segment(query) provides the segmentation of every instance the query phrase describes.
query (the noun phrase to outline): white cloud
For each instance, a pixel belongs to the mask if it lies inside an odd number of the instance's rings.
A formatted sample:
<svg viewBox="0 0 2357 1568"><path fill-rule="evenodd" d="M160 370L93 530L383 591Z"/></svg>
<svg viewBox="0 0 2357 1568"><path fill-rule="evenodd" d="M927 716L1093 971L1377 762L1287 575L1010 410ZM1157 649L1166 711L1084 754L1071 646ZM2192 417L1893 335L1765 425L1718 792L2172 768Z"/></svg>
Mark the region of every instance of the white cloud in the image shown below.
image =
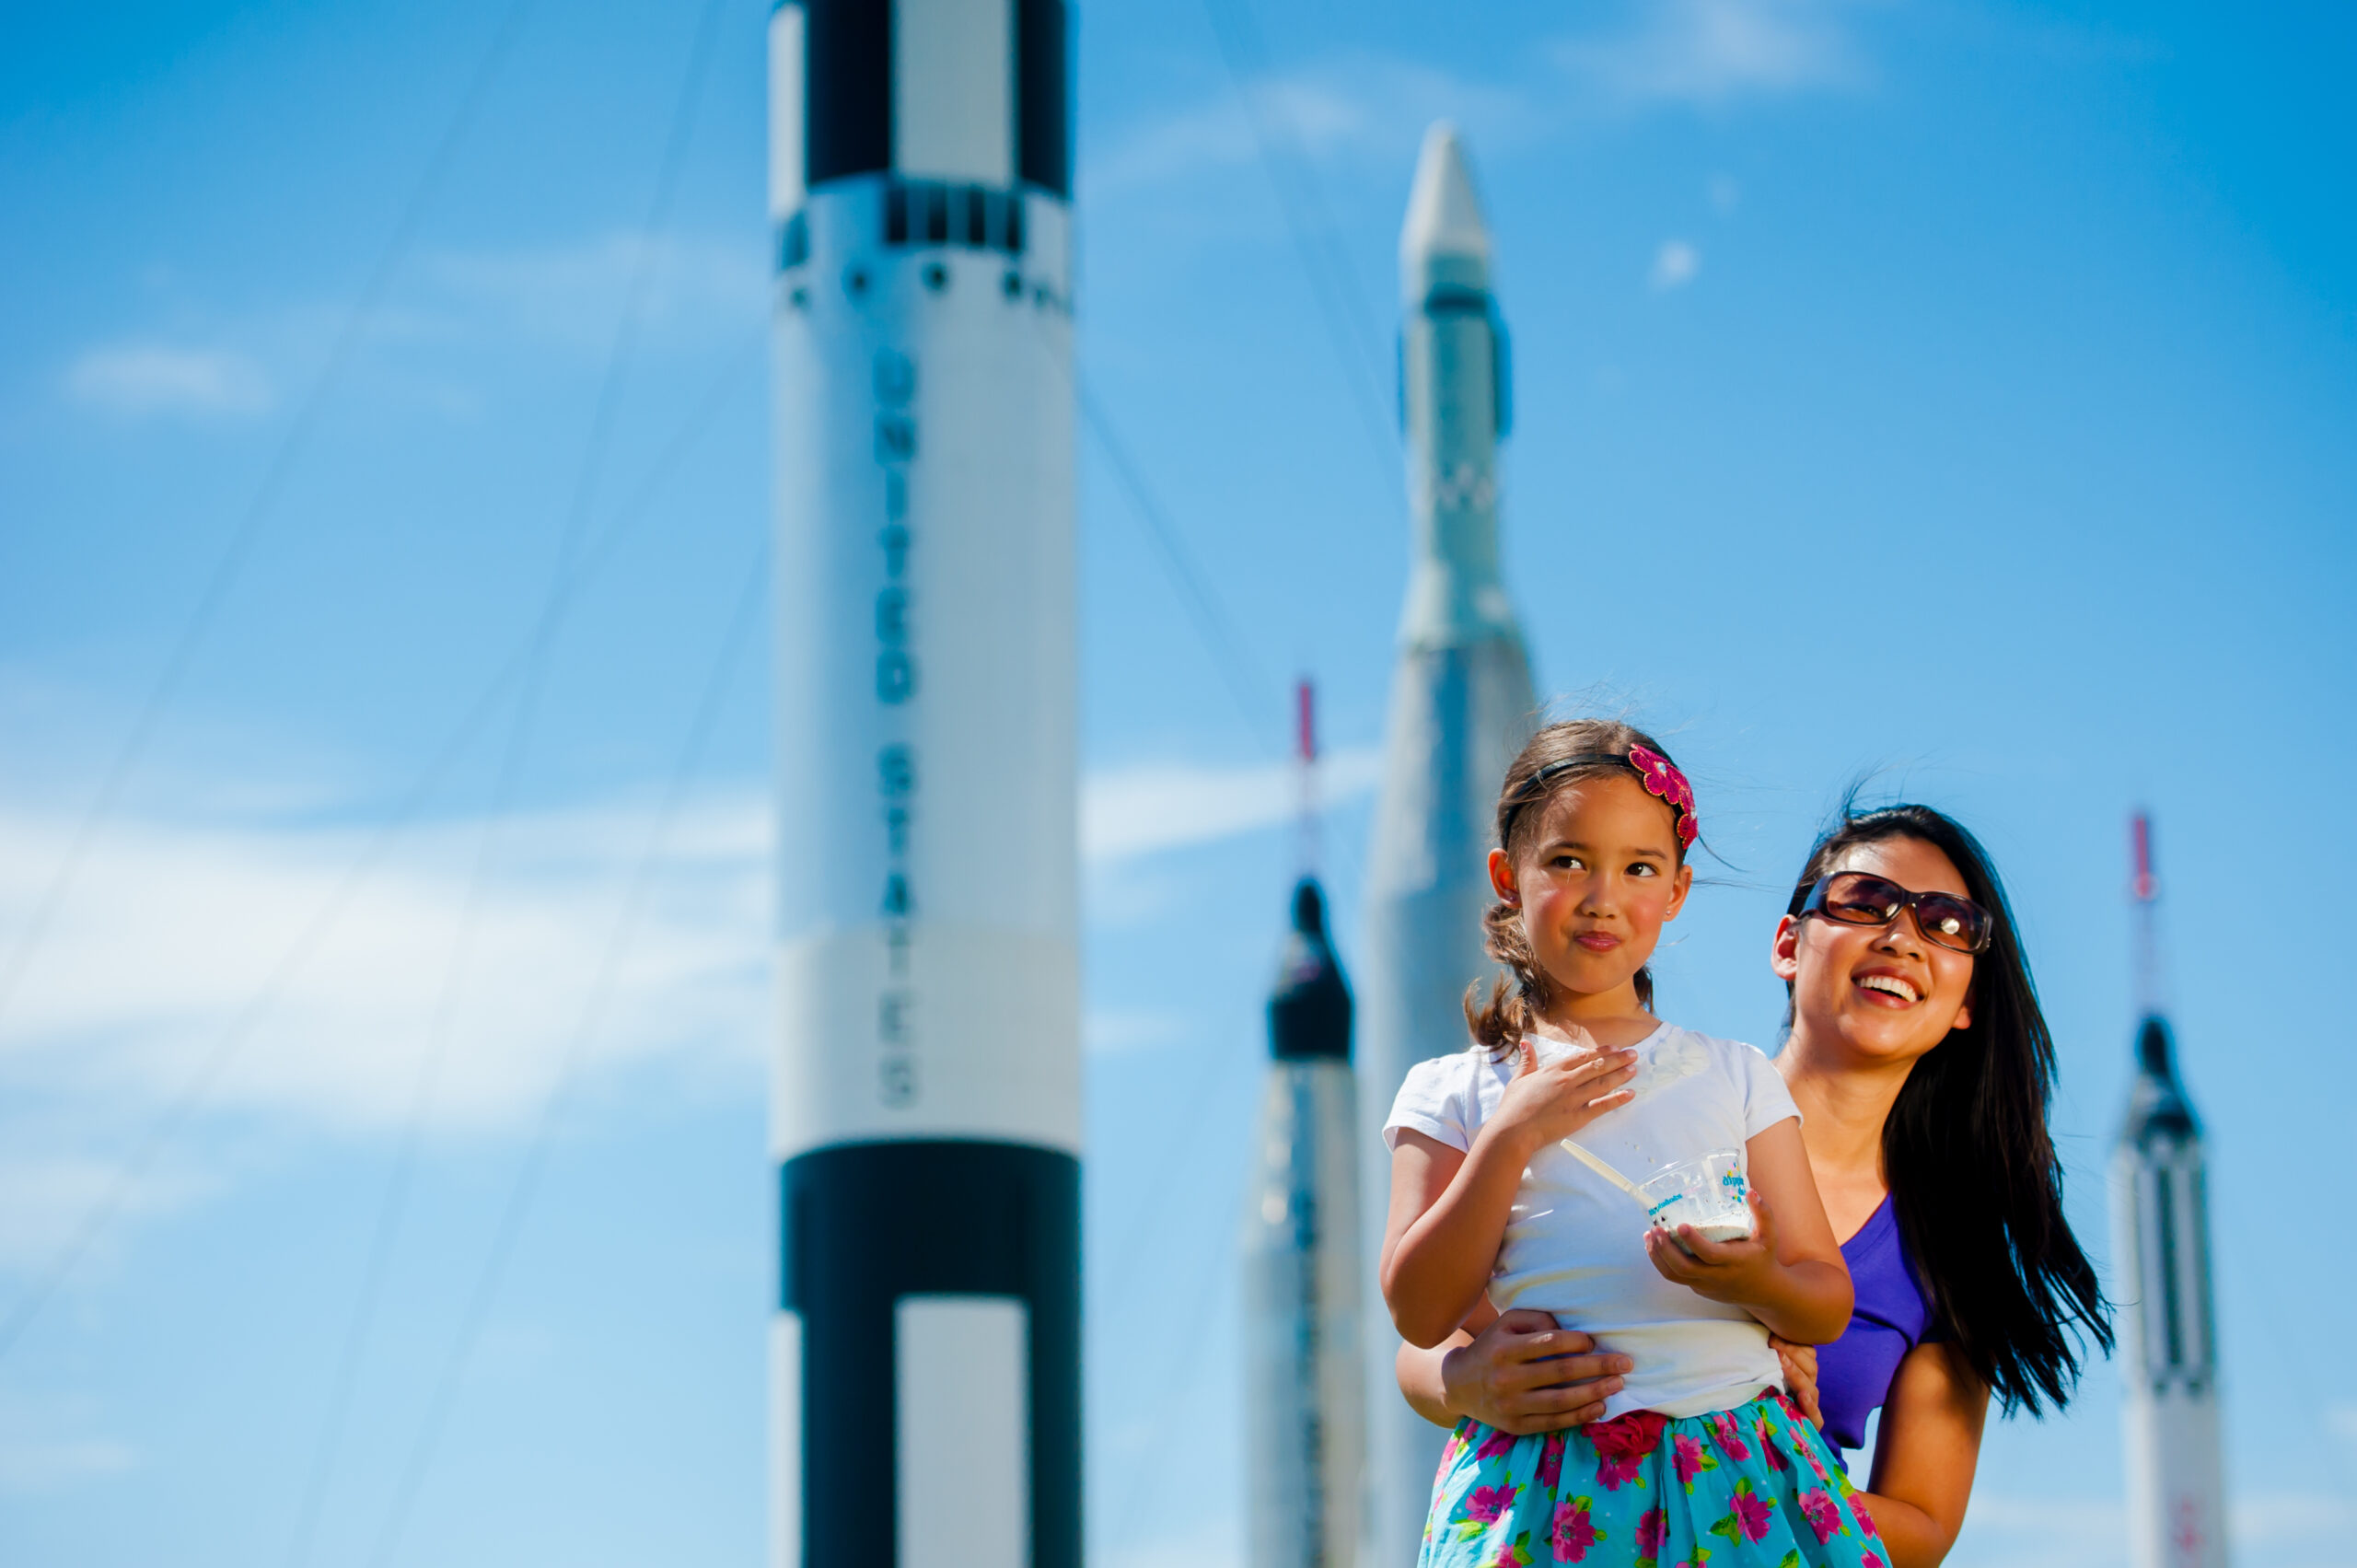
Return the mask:
<svg viewBox="0 0 2357 1568"><path fill-rule="evenodd" d="M55 1255L101 1201L134 1220L186 1208L237 1179L223 1161L256 1159L252 1130L377 1138L410 1122L431 1042L441 1040L423 1127L433 1137L506 1135L528 1124L568 1064L589 1088L653 1064L682 1080L757 1083L768 1057L771 822L759 796L718 796L693 802L668 824L666 851L594 1028L586 1025L628 890L657 822L644 805L515 815L503 826L488 876L473 880L485 824L467 819L420 825L355 880L377 830L279 820L120 820L94 845L10 1003L0 1051L0 1269L40 1265ZM1168 765L1120 769L1084 781L1084 818L1092 870L1198 845L1283 822L1297 806L1290 767ZM0 954L10 958L74 826L70 819L0 799ZM123 1160L227 1040L237 1043L199 1104L195 1130L126 1188ZM1163 1016L1112 1012L1088 1020L1091 1050L1139 1050L1176 1037ZM1376 754L1352 750L1327 762L1321 784L1329 802L1356 797L1375 782ZM452 973L458 974L447 1034L436 1024ZM472 930L462 968L452 967L460 928Z"/></svg>
<svg viewBox="0 0 2357 1568"><path fill-rule="evenodd" d="M258 994L271 994L216 1091L212 1108L350 1130L381 1128L405 1118L459 928L470 917L473 934L432 1114L438 1128L510 1126L533 1105L576 1038L634 865L655 825L646 808L517 817L505 828L500 859L479 890L470 885L481 824L450 822L419 830L354 890L350 868L367 854L366 830L147 821L118 823L87 856L15 1000L0 1046L0 1079L54 1102L146 1101L186 1079ZM714 800L681 815L614 989L611 1014L586 1048L596 1067L681 1050L760 1059L753 1044L766 940L765 812L757 800ZM0 808L0 929L19 932L42 891L68 825L22 810ZM341 912L299 966L279 972L326 909ZM76 1185L71 1167L57 1166L51 1183L62 1191Z"/></svg>
<svg viewBox="0 0 2357 1568"><path fill-rule="evenodd" d="M1630 24L1617 32L1568 38L1554 45L1554 58L1573 77L1610 106L1631 110L1662 103L1716 105L1742 97L1852 86L1867 77L1865 63L1841 23L1848 6L1839 0L1651 0L1629 12Z"/></svg>
<svg viewBox="0 0 2357 1568"><path fill-rule="evenodd" d="M1082 833L1084 857L1095 866L1198 845L1291 820L1299 808L1298 779L1292 763L1271 763L1230 767L1167 763L1127 766L1091 775L1084 784ZM1380 772L1380 754L1370 748L1336 752L1320 761L1318 786L1321 803L1329 807L1356 797L1374 788Z"/></svg>
<svg viewBox="0 0 2357 1568"><path fill-rule="evenodd" d="M1085 1049L1092 1054L1109 1055L1149 1049L1176 1042L1185 1038L1185 1021L1174 1014L1140 1010L1106 1010L1090 1012L1082 1022Z"/></svg>
<svg viewBox="0 0 2357 1568"><path fill-rule="evenodd" d="M1689 241L1670 239L1663 242L1657 250L1648 274L1649 285L1656 291L1674 290L1691 282L1699 273L1701 260L1700 250Z"/></svg>
<svg viewBox="0 0 2357 1568"><path fill-rule="evenodd" d="M0 1493L19 1493L52 1492L80 1482L126 1471L137 1463L137 1454L129 1445L94 1434L90 1402L81 1399L46 1399L37 1402L20 1395L0 1396Z"/></svg>
<svg viewBox="0 0 2357 1568"><path fill-rule="evenodd" d="M570 346L603 349L610 343L625 302L644 270L642 331L653 338L691 336L760 326L766 298L764 257L747 246L703 237L650 237L635 231L617 231L563 245L501 251L439 251L423 258L419 269L427 303L412 330L423 334L516 332Z"/></svg>
<svg viewBox="0 0 2357 1568"><path fill-rule="evenodd" d="M1248 87L1252 113L1234 87L1224 85L1201 102L1114 134L1102 155L1085 155L1079 176L1089 202L1207 172L1244 169L1263 157L1254 118L1274 132L1282 154L1298 153L1320 164L1355 157L1404 176L1424 130L1434 119L1453 118L1486 147L1529 134L1543 119L1524 94L1509 87L1459 77L1422 64L1371 54L1353 54L1259 78Z"/></svg>
<svg viewBox="0 0 2357 1568"><path fill-rule="evenodd" d="M250 415L268 411L273 401L272 387L260 366L241 354L224 351L191 349L153 343L134 343L95 347L85 352L67 368L64 379L64 391L75 402L115 415L180 414L210 417Z"/></svg>

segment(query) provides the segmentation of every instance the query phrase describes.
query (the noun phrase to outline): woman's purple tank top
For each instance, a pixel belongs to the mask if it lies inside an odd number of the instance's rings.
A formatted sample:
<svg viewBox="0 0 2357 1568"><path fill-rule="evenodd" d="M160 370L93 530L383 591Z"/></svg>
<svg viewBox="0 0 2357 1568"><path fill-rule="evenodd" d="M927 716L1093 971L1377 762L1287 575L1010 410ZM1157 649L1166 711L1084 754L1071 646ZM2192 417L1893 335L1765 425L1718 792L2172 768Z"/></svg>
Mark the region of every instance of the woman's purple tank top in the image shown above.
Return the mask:
<svg viewBox="0 0 2357 1568"><path fill-rule="evenodd" d="M1860 1448L1868 1415L1884 1402L1901 1360L1919 1343L1947 1337L1931 1326L1932 1308L1918 1282L1917 1273L1887 1194L1864 1225L1840 1249L1854 1285L1853 1315L1841 1337L1818 1351L1818 1389L1825 1434L1842 1448Z"/></svg>

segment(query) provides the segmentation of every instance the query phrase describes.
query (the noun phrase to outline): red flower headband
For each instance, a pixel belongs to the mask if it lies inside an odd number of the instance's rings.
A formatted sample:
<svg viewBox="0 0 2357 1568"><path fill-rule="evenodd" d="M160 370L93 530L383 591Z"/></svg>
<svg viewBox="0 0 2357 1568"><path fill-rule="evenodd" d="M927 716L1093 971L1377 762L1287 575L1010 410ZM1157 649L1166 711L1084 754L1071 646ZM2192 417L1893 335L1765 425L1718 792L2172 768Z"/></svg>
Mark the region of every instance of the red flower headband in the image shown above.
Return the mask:
<svg viewBox="0 0 2357 1568"><path fill-rule="evenodd" d="M1613 753L1585 753L1556 760L1538 769L1522 787L1502 823L1501 842L1510 836L1514 821L1525 807L1544 796L1556 778L1575 768L1605 763L1625 765L1636 772L1647 792L1662 799L1673 808L1676 834L1682 849L1691 846L1700 834L1693 788L1684 773L1669 759L1645 746L1632 746L1625 756Z"/></svg>

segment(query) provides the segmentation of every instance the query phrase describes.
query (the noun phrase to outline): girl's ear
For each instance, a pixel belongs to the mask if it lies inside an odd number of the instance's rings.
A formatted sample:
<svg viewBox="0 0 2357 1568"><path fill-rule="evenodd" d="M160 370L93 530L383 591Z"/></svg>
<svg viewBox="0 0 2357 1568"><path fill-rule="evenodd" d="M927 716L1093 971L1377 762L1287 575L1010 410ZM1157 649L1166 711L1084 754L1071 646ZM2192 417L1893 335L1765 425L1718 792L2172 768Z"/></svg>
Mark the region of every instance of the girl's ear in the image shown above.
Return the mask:
<svg viewBox="0 0 2357 1568"><path fill-rule="evenodd" d="M1518 886L1514 866L1504 849L1492 849L1488 855L1487 867L1490 883L1500 900L1509 905L1519 905Z"/></svg>
<svg viewBox="0 0 2357 1568"><path fill-rule="evenodd" d="M1675 891L1664 913L1665 922L1677 919L1689 893L1693 880L1693 867L1689 865L1679 865L1674 876Z"/></svg>
<svg viewBox="0 0 2357 1568"><path fill-rule="evenodd" d="M1969 1028L1971 1021L1971 1011L1976 987L1968 988L1967 995L1956 1013L1951 1026L1951 1030L1960 1030Z"/></svg>
<svg viewBox="0 0 2357 1568"><path fill-rule="evenodd" d="M1799 968L1798 947L1802 930L1802 922L1789 914L1781 918L1771 942L1771 970L1789 985L1795 981Z"/></svg>

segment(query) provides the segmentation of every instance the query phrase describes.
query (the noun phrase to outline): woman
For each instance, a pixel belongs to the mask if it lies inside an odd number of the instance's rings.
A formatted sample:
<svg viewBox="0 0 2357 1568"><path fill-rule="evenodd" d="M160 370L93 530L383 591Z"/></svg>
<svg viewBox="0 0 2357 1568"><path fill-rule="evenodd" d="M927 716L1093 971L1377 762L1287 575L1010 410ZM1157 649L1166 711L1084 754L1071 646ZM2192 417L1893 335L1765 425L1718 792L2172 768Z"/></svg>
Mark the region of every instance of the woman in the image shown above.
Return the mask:
<svg viewBox="0 0 2357 1568"><path fill-rule="evenodd" d="M2066 1402L2079 1371L2072 1325L2108 1352L2112 1336L2093 1270L2062 1217L2060 1169L2045 1121L2055 1056L2001 885L1984 851L1963 827L1928 807L1902 806L1844 817L1813 849L1775 933L1771 963L1790 994L1789 1036L1776 1063L1801 1110L1810 1167L1856 1285L1857 1307L1843 1336L1820 1353L1781 1347L1794 1396L1836 1442L1855 1448L1873 1408L1883 1411L1864 1506L1888 1546L1892 1568L1930 1568L1944 1559L1963 1522L1990 1395L2035 1415ZM1518 1434L1593 1421L1631 1364L1534 1312L1491 1318L1483 1307L1451 1342L1428 1352L1403 1346L1397 1364L1402 1393L1427 1418L1447 1425L1462 1415Z"/></svg>

